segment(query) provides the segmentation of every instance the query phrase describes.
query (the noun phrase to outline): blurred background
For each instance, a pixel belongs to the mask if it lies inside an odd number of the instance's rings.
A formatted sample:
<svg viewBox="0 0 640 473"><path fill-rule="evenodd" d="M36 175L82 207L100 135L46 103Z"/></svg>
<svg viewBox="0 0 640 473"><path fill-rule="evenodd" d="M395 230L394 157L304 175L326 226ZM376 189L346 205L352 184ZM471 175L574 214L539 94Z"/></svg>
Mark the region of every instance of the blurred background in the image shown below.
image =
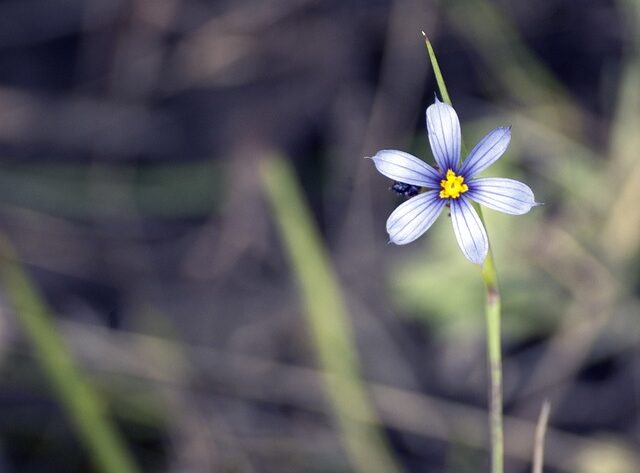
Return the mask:
<svg viewBox="0 0 640 473"><path fill-rule="evenodd" d="M2 0L0 6L0 472L408 472L476 472L489 470L483 291L479 272L459 251L447 218L442 218L418 241L402 248L386 244L385 218L403 200L364 157L384 148L402 149L431 162L423 114L437 90L420 30L431 38L469 146L495 126L514 125L509 152L487 174L524 180L544 205L519 218L485 211L503 293L506 472L530 472L536 422L544 399L552 402L545 454L546 472L632 473L640 471L640 159L640 1L339 0Z"/></svg>

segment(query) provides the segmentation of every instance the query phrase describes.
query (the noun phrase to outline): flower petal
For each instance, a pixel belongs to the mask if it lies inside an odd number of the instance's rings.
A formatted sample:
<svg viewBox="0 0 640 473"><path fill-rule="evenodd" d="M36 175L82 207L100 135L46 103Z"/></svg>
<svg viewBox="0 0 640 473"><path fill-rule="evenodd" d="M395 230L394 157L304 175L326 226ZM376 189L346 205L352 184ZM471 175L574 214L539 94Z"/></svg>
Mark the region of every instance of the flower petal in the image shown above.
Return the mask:
<svg viewBox="0 0 640 473"><path fill-rule="evenodd" d="M393 180L422 187L435 188L439 187L440 176L436 170L423 161L416 157L404 152L395 150L382 150L371 158L379 172Z"/></svg>
<svg viewBox="0 0 640 473"><path fill-rule="evenodd" d="M500 127L494 129L485 136L471 151L463 163L460 173L469 179L476 175L488 167L502 156L506 150L509 144L511 136L511 127Z"/></svg>
<svg viewBox="0 0 640 473"><path fill-rule="evenodd" d="M470 181L467 196L480 204L495 210L514 215L519 215L527 213L533 206L537 205L532 190L526 185L518 181L506 178L482 178Z"/></svg>
<svg viewBox="0 0 640 473"><path fill-rule="evenodd" d="M457 199L451 199L451 216L455 235L459 245L465 257L472 262L476 264L482 264L488 252L488 238L481 220L469 201L463 196Z"/></svg>
<svg viewBox="0 0 640 473"><path fill-rule="evenodd" d="M440 102L436 96L435 103L428 107L426 113L428 135L431 147L435 160L442 171L445 172L449 169L456 170L460 159L461 134L459 121L456 112L450 105Z"/></svg>
<svg viewBox="0 0 640 473"><path fill-rule="evenodd" d="M445 200L438 197L439 191L428 191L410 199L396 208L388 218L386 226L391 242L400 245L408 244L422 235L435 222L446 202Z"/></svg>

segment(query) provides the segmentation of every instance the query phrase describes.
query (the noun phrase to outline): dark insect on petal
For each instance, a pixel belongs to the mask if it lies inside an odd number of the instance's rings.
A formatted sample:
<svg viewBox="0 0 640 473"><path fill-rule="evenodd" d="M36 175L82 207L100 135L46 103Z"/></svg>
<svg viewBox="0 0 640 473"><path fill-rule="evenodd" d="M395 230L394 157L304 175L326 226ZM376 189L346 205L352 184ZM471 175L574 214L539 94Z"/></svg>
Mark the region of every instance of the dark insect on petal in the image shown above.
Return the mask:
<svg viewBox="0 0 640 473"><path fill-rule="evenodd" d="M421 187L405 183L399 182L394 182L393 186L389 189L395 192L406 197L412 197L420 193Z"/></svg>

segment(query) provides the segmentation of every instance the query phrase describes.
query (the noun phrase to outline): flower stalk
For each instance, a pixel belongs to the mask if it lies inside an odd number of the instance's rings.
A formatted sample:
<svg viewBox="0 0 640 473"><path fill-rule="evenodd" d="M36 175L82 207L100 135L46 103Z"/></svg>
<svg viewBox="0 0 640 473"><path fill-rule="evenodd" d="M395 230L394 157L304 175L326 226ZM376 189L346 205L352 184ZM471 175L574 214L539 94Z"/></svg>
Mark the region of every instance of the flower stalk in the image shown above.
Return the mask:
<svg viewBox="0 0 640 473"><path fill-rule="evenodd" d="M489 420L491 433L491 473L503 473L504 451L503 424L502 377L501 330L501 301L497 273L492 250L489 244L489 251L481 267L481 274L485 289L485 307L487 346L487 355L490 378L490 395L489 400L490 416ZM435 53L431 44L424 31L425 43L434 72L440 93L445 103L452 105ZM474 205L484 226L484 218L480 206Z"/></svg>
<svg viewBox="0 0 640 473"><path fill-rule="evenodd" d="M496 269L491 248L481 268L482 277L485 287L485 306L488 366L490 374L490 414L492 473L503 473L503 452L504 448L503 429L502 384L501 326L501 302ZM480 218L483 218L480 209Z"/></svg>

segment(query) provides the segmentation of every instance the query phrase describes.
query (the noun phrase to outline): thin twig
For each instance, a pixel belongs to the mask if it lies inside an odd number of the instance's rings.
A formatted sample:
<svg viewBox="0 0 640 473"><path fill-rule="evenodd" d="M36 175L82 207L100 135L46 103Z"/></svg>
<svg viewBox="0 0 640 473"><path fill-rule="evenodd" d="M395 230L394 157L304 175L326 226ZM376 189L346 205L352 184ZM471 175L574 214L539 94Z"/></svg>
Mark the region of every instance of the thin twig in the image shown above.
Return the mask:
<svg viewBox="0 0 640 473"><path fill-rule="evenodd" d="M548 400L544 401L536 427L534 446L532 473L543 473L544 455L544 448L545 438L548 422L550 411L550 404Z"/></svg>

